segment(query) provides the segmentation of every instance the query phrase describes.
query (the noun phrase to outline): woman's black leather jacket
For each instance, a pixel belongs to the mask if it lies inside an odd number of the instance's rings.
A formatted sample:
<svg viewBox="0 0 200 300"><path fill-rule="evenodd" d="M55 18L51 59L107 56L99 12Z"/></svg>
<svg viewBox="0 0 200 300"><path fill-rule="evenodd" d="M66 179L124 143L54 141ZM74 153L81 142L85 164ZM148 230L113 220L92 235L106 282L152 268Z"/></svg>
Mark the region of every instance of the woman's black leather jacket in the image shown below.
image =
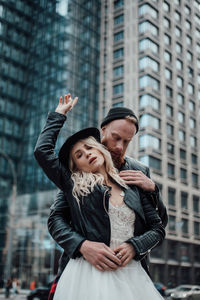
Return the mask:
<svg viewBox="0 0 200 300"><path fill-rule="evenodd" d="M58 222L57 230L54 228L61 241L63 237L63 247L66 253L69 258L75 258L82 255L79 251L80 246L84 240L102 242L109 246L110 242L110 223L108 211L109 203L109 187L97 185L91 193L81 199L79 204L72 194L73 183L71 179L71 172L62 165L54 151L57 137L67 117L54 111L48 115L47 121L38 139L35 149L34 154L39 164L51 181L53 181L64 193L69 205L71 221L70 227L68 233L60 227ZM147 254L160 242L165 238L165 231L161 221L152 203L145 194L140 194L137 187L124 189L125 194L124 201L136 214L136 218L133 237L128 240L134 247L136 252L135 260L140 260ZM62 241L58 244L62 247Z"/></svg>

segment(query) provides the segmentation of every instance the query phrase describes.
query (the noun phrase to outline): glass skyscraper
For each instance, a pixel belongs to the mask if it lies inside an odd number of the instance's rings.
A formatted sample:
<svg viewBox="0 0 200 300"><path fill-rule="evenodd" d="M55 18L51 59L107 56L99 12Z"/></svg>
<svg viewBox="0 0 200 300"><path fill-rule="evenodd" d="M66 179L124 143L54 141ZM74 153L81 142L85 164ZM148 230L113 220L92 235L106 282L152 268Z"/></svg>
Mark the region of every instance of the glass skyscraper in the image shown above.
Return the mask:
<svg viewBox="0 0 200 300"><path fill-rule="evenodd" d="M60 96L70 92L74 96L79 96L79 103L69 115L68 120L61 132L57 147L63 143L67 136L81 128L98 125L98 84L99 62L100 26L100 1L83 0L73 1L40 0L24 1L20 0L14 1L0 1L0 178L1 182L0 209L0 221L1 225L0 238L0 255L2 259L0 263L0 273L10 274L9 265L5 263L9 248L12 247L12 255L10 264L12 265L12 275L19 277L25 286L33 277L44 283L48 281L54 261L56 248L47 233L46 222L50 207L56 194L56 188L43 173L33 158L33 150L38 136L44 124L48 111L55 110ZM17 178L17 197L13 200L12 195L13 176L9 164L8 158L12 161ZM9 210L10 205L14 201L15 213ZM11 242L8 237L11 232L13 237ZM10 227L10 217L13 221Z"/></svg>

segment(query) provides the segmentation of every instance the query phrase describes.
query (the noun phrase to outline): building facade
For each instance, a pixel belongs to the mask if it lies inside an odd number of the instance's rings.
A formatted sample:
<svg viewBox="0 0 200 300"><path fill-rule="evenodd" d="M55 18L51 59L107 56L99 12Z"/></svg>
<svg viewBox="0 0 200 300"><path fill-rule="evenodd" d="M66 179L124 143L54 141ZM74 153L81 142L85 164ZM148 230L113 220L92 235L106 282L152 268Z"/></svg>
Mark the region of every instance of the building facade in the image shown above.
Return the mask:
<svg viewBox="0 0 200 300"><path fill-rule="evenodd" d="M47 116L48 111L55 110L60 96L70 92L72 97L79 96L79 103L69 114L68 119L60 134L56 150L57 151L68 136L81 128L91 126L98 126L98 86L99 64L100 26L100 1L84 0L31 0L6 1L0 0L0 171L1 191L0 200L0 221L1 225L0 238L0 277L11 275L20 278L25 287L34 278L39 282L46 283L49 279L55 259L56 247L47 232L46 222L50 207L56 195L56 188L43 173L33 157L34 146ZM13 177L8 160L12 161L17 179L17 196L12 196ZM14 212L9 209L14 207ZM11 248L13 253L8 253Z"/></svg>
<svg viewBox="0 0 200 300"><path fill-rule="evenodd" d="M100 121L111 106L126 106L132 108L140 119L140 130L129 148L129 154L135 157L150 167L153 180L159 185L163 200L168 209L169 217L166 241L151 252L151 273L154 280L163 282L168 285L176 285L182 283L200 283L200 198L199 183L200 152L199 148L200 110L200 2L196 0L191 1L181 0L172 1L166 0L133 0L103 0L102 5L101 30L100 83L100 93L99 109Z"/></svg>

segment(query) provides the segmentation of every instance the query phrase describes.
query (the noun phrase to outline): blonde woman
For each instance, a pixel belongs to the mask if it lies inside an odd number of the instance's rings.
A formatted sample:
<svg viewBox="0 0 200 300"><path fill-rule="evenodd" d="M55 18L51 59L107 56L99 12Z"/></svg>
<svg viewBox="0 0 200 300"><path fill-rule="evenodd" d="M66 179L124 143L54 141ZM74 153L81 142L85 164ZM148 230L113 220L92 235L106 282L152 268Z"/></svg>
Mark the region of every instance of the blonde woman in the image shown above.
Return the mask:
<svg viewBox="0 0 200 300"><path fill-rule="evenodd" d="M110 154L100 142L100 134L97 128L89 128L82 130L68 138L62 147L57 158L54 152L55 145L58 134L66 119L65 115L76 103L78 99L72 100L68 93L63 101L61 96L56 112L49 114L46 125L40 135L35 150L35 157L49 178L64 192L70 208L72 226L72 230L65 248L70 259L61 276L53 300L109 300L119 300L123 298L133 300L152 300L163 299L154 287L153 283L142 267L140 261L155 246L164 239L165 233L162 223L151 203L146 197L141 195L136 187L131 189L127 187L123 180L114 168ZM85 253L84 248L87 243L92 243L97 247L102 247L102 260L98 260L98 264ZM150 229L134 236L137 227L143 223ZM62 231L58 229L58 234L62 235ZM105 266L109 266L107 272Z"/></svg>

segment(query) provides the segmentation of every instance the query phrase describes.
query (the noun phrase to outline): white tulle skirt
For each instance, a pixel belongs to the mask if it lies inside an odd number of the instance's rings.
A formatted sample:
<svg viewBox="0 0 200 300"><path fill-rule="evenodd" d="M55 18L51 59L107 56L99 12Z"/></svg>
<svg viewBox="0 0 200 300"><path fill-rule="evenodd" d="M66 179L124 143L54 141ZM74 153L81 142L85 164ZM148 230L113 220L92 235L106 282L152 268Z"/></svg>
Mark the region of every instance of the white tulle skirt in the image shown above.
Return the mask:
<svg viewBox="0 0 200 300"><path fill-rule="evenodd" d="M155 288L151 280L139 262L132 260L126 267L118 269L114 271L106 271L102 272L98 270L82 258L71 259L64 270L58 283L53 300L120 300L124 299L131 300L159 300L163 298Z"/></svg>

